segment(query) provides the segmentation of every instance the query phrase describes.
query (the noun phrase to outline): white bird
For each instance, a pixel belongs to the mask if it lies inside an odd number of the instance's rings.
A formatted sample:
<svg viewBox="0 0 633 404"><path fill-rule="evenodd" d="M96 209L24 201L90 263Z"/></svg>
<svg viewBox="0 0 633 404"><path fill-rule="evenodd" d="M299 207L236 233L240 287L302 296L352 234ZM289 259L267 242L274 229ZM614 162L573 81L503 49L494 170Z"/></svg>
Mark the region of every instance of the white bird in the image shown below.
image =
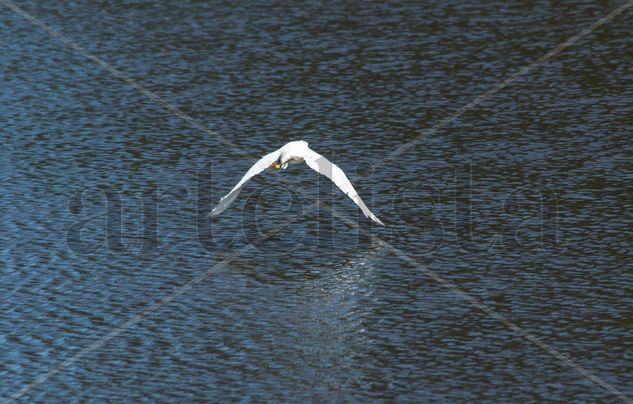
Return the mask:
<svg viewBox="0 0 633 404"><path fill-rule="evenodd" d="M248 181L253 177L270 167L277 169L281 168L286 169L289 164L296 164L304 162L311 168L327 177L331 180L360 207L365 216L371 219L380 225L384 226L383 222L374 215L362 200L345 174L339 167L332 163L324 157L310 149L307 142L301 140L289 142L279 149L266 155L254 164L232 190L220 200L217 206L209 213L209 217L219 215L232 204Z"/></svg>

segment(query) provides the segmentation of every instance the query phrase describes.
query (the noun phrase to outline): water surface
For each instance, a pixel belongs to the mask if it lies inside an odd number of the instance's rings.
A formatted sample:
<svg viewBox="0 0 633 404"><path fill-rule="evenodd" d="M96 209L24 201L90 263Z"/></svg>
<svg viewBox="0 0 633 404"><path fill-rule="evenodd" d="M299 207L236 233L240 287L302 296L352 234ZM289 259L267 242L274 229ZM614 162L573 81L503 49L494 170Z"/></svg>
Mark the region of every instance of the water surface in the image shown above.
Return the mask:
<svg viewBox="0 0 633 404"><path fill-rule="evenodd" d="M629 396L633 394L633 256L632 36L629 10L403 154L372 171L371 166L493 86L622 4L614 1L566 4L473 1L415 5L390 2L209 3L205 2L50 2L18 1L18 5L235 145L235 149L173 114L6 7L0 5L0 114L3 131L0 280L0 397L8 397L201 274L213 270L208 277L22 396L22 400L187 400L251 399L292 401L394 399L406 401L537 400L612 401L616 397L426 275L421 266L429 268ZM303 139L344 169L386 228L372 226L347 199L305 166L255 178L236 204L212 224L203 218L217 200L235 184L256 158L294 139ZM395 245L420 264L416 268L393 254L370 235ZM346 227L331 212L332 207L364 229ZM222 266L217 265L248 244L254 245ZM270 239L258 240L268 231L278 231Z"/></svg>

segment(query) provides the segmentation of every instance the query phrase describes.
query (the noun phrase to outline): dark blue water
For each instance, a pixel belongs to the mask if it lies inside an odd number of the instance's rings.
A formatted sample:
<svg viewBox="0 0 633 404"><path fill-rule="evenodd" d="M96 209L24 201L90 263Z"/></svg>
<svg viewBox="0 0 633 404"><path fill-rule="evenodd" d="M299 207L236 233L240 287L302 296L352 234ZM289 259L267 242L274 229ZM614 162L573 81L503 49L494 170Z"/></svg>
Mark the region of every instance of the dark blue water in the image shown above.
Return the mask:
<svg viewBox="0 0 633 404"><path fill-rule="evenodd" d="M433 279L423 268L430 269L626 395L633 395L633 41L630 9L404 153L372 170L385 156L622 4L617 1L566 4L502 2L443 2L439 4L340 2L53 2L18 1L19 6L199 122L207 132L185 121L5 6L0 4L0 127L3 135L0 258L0 398L20 393L22 401L330 400L472 401L614 401L616 396ZM248 185L236 203L211 224L204 216L260 156L298 138L342 167L386 228L374 227L343 194L304 165L261 175ZM203 273L207 276L158 308L135 318ZM385 247L386 241L420 264L414 266ZM27 390L20 390L54 368L60 371ZM349 227L331 210L359 225ZM102 341L111 330L122 332Z"/></svg>

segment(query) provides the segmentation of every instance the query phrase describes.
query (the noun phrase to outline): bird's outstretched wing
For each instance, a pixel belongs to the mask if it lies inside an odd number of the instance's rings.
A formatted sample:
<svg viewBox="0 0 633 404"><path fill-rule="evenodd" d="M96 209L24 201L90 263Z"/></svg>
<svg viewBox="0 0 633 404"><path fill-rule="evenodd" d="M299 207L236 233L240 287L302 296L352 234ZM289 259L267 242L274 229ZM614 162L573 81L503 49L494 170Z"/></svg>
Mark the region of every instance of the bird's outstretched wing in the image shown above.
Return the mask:
<svg viewBox="0 0 633 404"><path fill-rule="evenodd" d="M313 169L329 178L331 180L360 207L365 216L379 224L384 226L384 223L374 215L364 203L343 171L337 166L321 155L309 149L309 151L304 157L306 164Z"/></svg>
<svg viewBox="0 0 633 404"><path fill-rule="evenodd" d="M246 183L253 177L263 171L279 158L280 154L280 149L275 151L264 156L254 164L237 184L228 194L221 198L218 204L208 215L208 217L215 216L221 213L231 205L237 197Z"/></svg>

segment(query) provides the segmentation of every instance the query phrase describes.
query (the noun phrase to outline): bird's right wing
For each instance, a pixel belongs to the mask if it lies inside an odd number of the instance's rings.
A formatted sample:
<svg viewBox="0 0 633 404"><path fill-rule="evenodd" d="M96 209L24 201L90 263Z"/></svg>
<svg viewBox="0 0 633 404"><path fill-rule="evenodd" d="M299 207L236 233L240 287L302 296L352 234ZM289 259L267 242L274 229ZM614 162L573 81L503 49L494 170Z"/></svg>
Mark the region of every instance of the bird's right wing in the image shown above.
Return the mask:
<svg viewBox="0 0 633 404"><path fill-rule="evenodd" d="M246 183L253 177L263 171L279 158L280 154L280 149L275 151L264 156L254 164L237 184L228 194L221 198L217 206L210 212L208 216L215 216L220 214L232 204L239 194Z"/></svg>
<svg viewBox="0 0 633 404"><path fill-rule="evenodd" d="M384 227L384 223L372 213L362 200L345 174L339 167L331 162L326 158L310 149L309 152L303 157L307 165L319 173L326 176L359 206L364 215Z"/></svg>

